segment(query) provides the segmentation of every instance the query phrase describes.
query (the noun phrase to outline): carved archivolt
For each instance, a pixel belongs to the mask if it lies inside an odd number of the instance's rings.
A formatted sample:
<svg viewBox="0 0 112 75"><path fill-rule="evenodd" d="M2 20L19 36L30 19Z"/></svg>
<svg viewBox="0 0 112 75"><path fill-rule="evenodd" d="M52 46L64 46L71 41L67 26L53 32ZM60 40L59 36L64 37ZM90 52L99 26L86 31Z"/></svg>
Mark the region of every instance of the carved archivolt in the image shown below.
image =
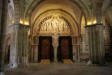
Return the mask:
<svg viewBox="0 0 112 75"><path fill-rule="evenodd" d="M68 26L70 26L68 22L67 23L65 19L64 21L64 18L60 16L56 15L57 16L50 16L49 18L45 18L44 21L43 21L39 24L41 24L40 31L40 33L56 33L54 32L62 33L66 33L70 34L71 30L70 32L70 27Z"/></svg>
<svg viewBox="0 0 112 75"><path fill-rule="evenodd" d="M78 25L78 24L75 20L70 14L63 10L53 9L55 10L49 10L39 15L35 21L32 25L32 33L35 37L37 34L52 33L57 32L61 34L64 34L65 32L65 34L78 36L79 34L79 29L80 31L79 26L81 25Z"/></svg>

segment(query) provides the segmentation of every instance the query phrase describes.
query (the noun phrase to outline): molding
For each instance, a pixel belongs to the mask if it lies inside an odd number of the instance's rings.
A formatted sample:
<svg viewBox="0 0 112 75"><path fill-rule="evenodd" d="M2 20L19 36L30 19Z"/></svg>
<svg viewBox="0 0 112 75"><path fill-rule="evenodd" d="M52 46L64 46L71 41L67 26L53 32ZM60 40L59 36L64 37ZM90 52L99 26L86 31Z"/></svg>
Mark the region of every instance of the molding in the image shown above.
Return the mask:
<svg viewBox="0 0 112 75"><path fill-rule="evenodd" d="M97 25L102 25L103 27L103 24L101 23L97 24L86 25L85 28L90 27L99 26Z"/></svg>

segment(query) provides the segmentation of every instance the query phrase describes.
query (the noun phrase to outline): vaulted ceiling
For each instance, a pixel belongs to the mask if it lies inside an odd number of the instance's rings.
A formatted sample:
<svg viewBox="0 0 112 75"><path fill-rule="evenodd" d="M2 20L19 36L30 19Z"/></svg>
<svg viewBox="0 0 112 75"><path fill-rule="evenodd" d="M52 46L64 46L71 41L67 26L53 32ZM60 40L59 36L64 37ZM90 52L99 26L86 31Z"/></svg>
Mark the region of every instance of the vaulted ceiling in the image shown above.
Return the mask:
<svg viewBox="0 0 112 75"><path fill-rule="evenodd" d="M95 10L96 10L103 7L104 8L108 7L109 4L110 6L111 0L71 0L77 3L82 9L86 10L90 10L91 8L95 8ZM25 9L28 10L29 10L29 7L31 11L32 10L35 8L35 4L36 5L40 2L44 0L24 0L25 1ZM22 0L20 0L22 1L24 1Z"/></svg>
<svg viewBox="0 0 112 75"><path fill-rule="evenodd" d="M69 0L71 1L77 5L82 11L83 13L86 17L86 18L90 18L92 16L90 15L95 16L99 16L104 15L104 14L111 5L112 7L112 0ZM21 16L24 17L30 17L32 13L36 8L36 7L44 1L47 1L45 0L19 0L20 1L19 3L20 3ZM9 1L18 1L18 0L11 0ZM65 0L60 0L63 1Z"/></svg>
<svg viewBox="0 0 112 75"><path fill-rule="evenodd" d="M18 18L18 22L20 22L21 17L24 21L24 19L26 20L27 18L29 22L29 18L32 23L33 23L39 15L40 14L46 12L48 10L53 9L53 7L56 9L62 9L63 7L63 10L71 14L74 18L76 22L72 24L72 25L76 26L75 25L75 23L79 25L80 25L80 18L83 14L85 17L87 21L89 19L94 16L100 17L98 16L106 16L106 19L107 17L110 23L112 21L112 17L110 17L112 11L111 12L112 8L112 0L52 0L51 1L51 3L50 3L46 1L50 1L50 0L10 0L10 6L12 6L12 8L15 14L13 15L11 14L13 13L9 13L13 16L14 16L15 20L16 19ZM68 21L71 19L69 18L68 17L70 15L66 16L63 15L67 14L65 13L61 15L64 16L66 20L68 18ZM76 30L78 27L77 28L75 27L73 28L76 28L76 29L74 29L75 32L78 32L78 30L76 31ZM50 15L50 11L49 14L46 15L46 17L48 16L52 16ZM47 7L47 3L48 5L50 7ZM109 10L109 11L107 13L107 10ZM38 19L36 22L38 23ZM53 2L54 1L54 4L52 4ZM17 8L18 6L19 8L19 9ZM41 17L44 18L45 18L45 17ZM13 23L13 20L12 21Z"/></svg>

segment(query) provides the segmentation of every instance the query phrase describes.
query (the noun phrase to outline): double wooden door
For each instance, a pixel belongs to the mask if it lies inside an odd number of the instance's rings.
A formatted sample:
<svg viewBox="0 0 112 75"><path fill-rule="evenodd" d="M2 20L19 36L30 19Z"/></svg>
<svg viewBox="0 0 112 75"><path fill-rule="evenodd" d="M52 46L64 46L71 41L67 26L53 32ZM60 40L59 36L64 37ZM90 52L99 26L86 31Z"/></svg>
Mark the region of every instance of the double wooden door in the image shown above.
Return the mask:
<svg viewBox="0 0 112 75"><path fill-rule="evenodd" d="M52 44L52 37L45 37L41 36L43 37L39 37L39 47L38 56L38 60L41 61L41 59L50 59L52 62L54 58L54 50ZM67 37L62 36L64 37L59 37L59 46L57 52L58 50L57 55L59 61L63 61L65 59L69 59L73 60L72 47L72 38L68 36L69 37L65 36Z"/></svg>

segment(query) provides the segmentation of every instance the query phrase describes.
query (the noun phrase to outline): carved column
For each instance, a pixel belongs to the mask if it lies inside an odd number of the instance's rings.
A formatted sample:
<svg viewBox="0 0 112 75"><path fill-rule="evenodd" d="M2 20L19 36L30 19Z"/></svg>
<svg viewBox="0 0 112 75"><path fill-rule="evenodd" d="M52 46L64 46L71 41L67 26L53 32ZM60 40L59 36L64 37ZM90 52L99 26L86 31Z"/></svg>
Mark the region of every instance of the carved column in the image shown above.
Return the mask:
<svg viewBox="0 0 112 75"><path fill-rule="evenodd" d="M89 57L90 61L94 64L101 64L101 65L105 63L104 56L105 58L104 53L105 55L104 48L104 38L103 29L103 25L102 24L98 24L96 25L86 26L87 34L88 38L87 36L88 40L88 44L89 52Z"/></svg>
<svg viewBox="0 0 112 75"><path fill-rule="evenodd" d="M57 55L58 43L58 39L59 37L57 33L54 33L53 37L52 35L53 40L51 41L53 41L54 53L54 62L57 63Z"/></svg>

